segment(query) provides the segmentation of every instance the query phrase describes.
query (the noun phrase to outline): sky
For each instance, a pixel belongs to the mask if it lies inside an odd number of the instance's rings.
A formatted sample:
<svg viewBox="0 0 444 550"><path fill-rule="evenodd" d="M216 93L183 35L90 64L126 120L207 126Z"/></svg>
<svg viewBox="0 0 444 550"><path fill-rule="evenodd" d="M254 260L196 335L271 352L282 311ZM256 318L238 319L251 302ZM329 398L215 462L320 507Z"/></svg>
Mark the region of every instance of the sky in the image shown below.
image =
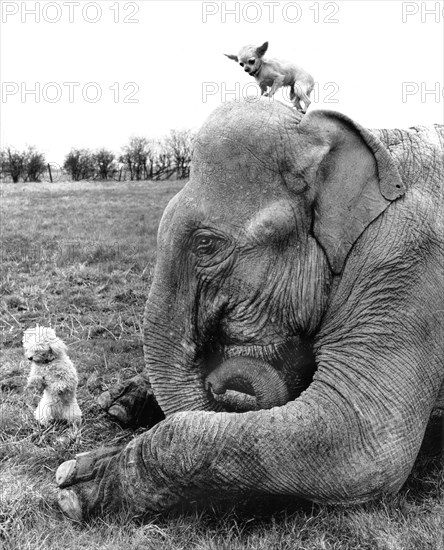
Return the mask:
<svg viewBox="0 0 444 550"><path fill-rule="evenodd" d="M222 54L237 54L242 45L270 43L266 56L292 60L312 74L316 82L311 109L328 109L342 112L369 128L405 127L444 122L444 1L414 2L376 0L249 2L207 2L183 0L104 1L1 1L0 71L1 85L1 145L20 149L32 144L45 153L47 161L61 164L71 147L106 148L118 153L133 135L160 138L172 129L198 129L207 116L221 103L259 94L253 78ZM277 94L277 100L287 101L284 96Z"/></svg>

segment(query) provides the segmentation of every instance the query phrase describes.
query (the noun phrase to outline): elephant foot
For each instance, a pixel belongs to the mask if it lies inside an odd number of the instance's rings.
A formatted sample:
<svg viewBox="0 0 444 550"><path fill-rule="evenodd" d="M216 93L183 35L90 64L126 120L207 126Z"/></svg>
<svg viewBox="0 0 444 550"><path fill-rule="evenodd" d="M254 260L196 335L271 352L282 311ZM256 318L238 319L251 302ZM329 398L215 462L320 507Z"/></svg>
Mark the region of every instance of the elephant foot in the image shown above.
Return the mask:
<svg viewBox="0 0 444 550"><path fill-rule="evenodd" d="M118 385L102 394L98 398L98 403L112 418L116 420L125 427L145 427L150 428L165 418L153 394L153 392L148 382L144 377L139 375Z"/></svg>
<svg viewBox="0 0 444 550"><path fill-rule="evenodd" d="M113 458L121 452L122 447L112 447L79 454L73 459L62 463L58 468L55 475L57 485L61 489L58 494L58 504L63 513L74 521L81 521L88 518L94 510L105 504L109 504L116 491L116 476L112 475L110 464ZM112 480L111 487L100 486L105 477Z"/></svg>

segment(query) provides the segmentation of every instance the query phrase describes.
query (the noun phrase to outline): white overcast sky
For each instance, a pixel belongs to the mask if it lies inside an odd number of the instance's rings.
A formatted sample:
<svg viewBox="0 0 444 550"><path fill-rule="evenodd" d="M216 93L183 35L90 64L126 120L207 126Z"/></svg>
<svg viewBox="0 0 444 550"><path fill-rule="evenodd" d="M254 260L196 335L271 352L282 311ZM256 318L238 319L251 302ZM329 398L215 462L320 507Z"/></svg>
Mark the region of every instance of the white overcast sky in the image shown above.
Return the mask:
<svg viewBox="0 0 444 550"><path fill-rule="evenodd" d="M31 143L44 152L48 161L60 163L71 147L109 148L117 153L133 134L159 138L171 129L198 128L208 114L222 102L256 93L255 81L222 53L237 53L242 45L269 42L268 56L292 60L312 73L318 85L311 109L337 109L368 127L398 127L443 122L444 112L444 2L362 1L237 2L165 1L122 1L22 2L1 0L1 144L22 148ZM94 102L97 92L102 95Z"/></svg>

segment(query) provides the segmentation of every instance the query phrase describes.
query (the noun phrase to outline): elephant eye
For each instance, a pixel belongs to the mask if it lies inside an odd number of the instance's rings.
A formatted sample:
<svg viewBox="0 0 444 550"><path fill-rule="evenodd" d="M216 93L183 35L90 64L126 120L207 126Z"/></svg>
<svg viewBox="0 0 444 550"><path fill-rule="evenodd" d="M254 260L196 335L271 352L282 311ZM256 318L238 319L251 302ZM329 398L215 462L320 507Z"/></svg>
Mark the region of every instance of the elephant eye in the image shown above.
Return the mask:
<svg viewBox="0 0 444 550"><path fill-rule="evenodd" d="M196 268L208 268L216 266L228 260L231 256L235 248L234 242L225 234L213 228L201 227L194 232L190 237L188 250L193 254Z"/></svg>
<svg viewBox="0 0 444 550"><path fill-rule="evenodd" d="M217 237L213 237L209 235L201 235L196 236L194 240L193 247L194 252L198 256L203 256L211 254L215 252L218 241L221 241Z"/></svg>

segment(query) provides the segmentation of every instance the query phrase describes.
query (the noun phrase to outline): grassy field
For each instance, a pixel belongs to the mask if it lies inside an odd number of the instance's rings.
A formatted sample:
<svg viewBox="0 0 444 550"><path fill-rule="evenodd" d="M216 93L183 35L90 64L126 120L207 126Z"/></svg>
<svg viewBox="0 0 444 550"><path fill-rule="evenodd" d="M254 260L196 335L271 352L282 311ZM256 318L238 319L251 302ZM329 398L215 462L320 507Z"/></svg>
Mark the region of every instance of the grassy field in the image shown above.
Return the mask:
<svg viewBox="0 0 444 550"><path fill-rule="evenodd" d="M116 425L97 407L96 398L106 388L137 373L143 368L141 318L154 266L156 231L164 206L182 184L174 182L4 184L1 200L1 235L2 239L1 288L2 357L0 365L0 547L6 550L73 549L139 550L146 549L222 550L373 549L401 550L444 549L444 462L442 456L421 455L409 480L398 496L375 503L349 509L326 507L243 506L234 511L213 510L157 517L142 525L119 518L102 518L83 525L73 524L61 515L55 503L54 473L60 462L103 443L130 440L135 434ZM78 430L54 427L43 430L34 422L33 411L39 398L24 391L28 367L23 358L21 343L23 330L37 323L54 327L69 346L69 353L79 372L79 402L84 414L84 423Z"/></svg>

